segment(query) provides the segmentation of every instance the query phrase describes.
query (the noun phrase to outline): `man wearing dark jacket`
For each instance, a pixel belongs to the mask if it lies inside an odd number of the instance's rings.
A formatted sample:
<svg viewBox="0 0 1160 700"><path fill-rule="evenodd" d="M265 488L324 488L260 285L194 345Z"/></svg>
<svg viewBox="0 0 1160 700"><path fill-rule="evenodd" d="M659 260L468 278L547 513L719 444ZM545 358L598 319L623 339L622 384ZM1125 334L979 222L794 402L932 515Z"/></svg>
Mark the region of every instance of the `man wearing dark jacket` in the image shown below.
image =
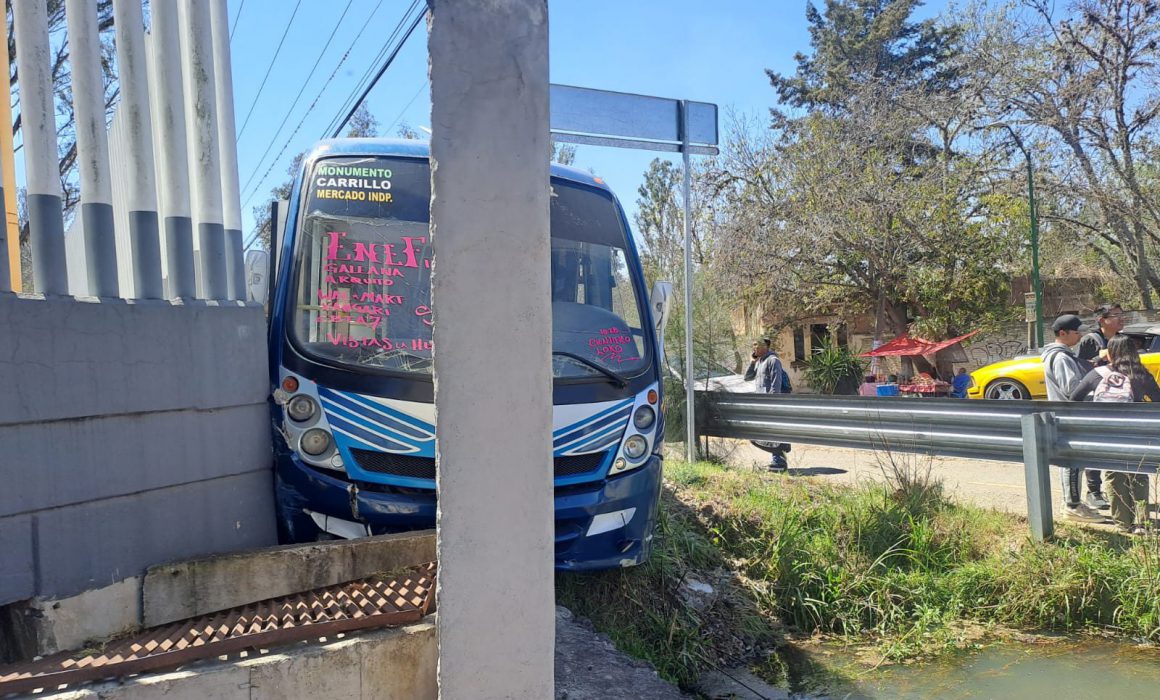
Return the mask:
<svg viewBox="0 0 1160 700"><path fill-rule="evenodd" d="M764 338L753 343L752 361L745 374L745 380L754 380L754 389L756 393L782 393L784 368L780 360L772 350L770 339ZM789 444L752 441L755 446L771 453L771 462L769 466L770 471L783 472L788 471L788 464L785 455L789 448Z"/></svg>

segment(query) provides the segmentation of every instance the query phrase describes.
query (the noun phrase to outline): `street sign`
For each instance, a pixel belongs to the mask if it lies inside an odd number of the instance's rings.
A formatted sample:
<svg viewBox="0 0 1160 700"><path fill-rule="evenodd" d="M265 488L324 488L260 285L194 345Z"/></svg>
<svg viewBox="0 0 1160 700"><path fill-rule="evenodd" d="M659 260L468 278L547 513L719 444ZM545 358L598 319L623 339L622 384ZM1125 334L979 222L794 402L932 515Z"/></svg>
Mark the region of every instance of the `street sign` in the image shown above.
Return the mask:
<svg viewBox="0 0 1160 700"><path fill-rule="evenodd" d="M716 156L718 139L717 106L713 104L552 84L550 88L550 127L555 141L560 142L673 152L682 152L684 143L682 125L682 105L686 105L688 124L687 153Z"/></svg>
<svg viewBox="0 0 1160 700"><path fill-rule="evenodd" d="M1025 320L1029 323L1035 323L1038 319L1036 300L1036 296L1034 292L1024 292L1025 310Z"/></svg>

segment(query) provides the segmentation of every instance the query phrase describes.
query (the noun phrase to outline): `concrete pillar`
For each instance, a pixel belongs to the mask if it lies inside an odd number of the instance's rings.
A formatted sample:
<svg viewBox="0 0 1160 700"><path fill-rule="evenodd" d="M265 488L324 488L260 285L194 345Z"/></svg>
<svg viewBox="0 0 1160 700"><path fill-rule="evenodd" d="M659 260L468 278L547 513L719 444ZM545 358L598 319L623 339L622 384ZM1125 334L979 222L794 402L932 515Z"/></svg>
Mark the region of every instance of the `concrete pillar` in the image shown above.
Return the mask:
<svg viewBox="0 0 1160 700"><path fill-rule="evenodd" d="M12 117L10 101L0 101L0 292L17 290L21 289L19 233L19 227L9 221L9 217L15 217L16 210L14 161L12 131ZM8 34L7 21L0 24L0 46L8 47ZM6 70L5 75L10 75L11 68L7 52L4 52L4 59L0 64Z"/></svg>
<svg viewBox="0 0 1160 700"><path fill-rule="evenodd" d="M552 409L548 135L548 13L546 0L432 0L428 63L432 87L432 181L431 226L435 255L433 270L435 406L437 415L439 688L441 698L549 698L553 696L554 609L553 569L554 543L551 427ZM480 341L501 336L519 340L505 344L505 360L480 371Z"/></svg>
<svg viewBox="0 0 1160 700"><path fill-rule="evenodd" d="M0 293L12 291L13 287L11 283L11 270L9 260L9 249L7 220L5 204L5 186L2 170L0 168Z"/></svg>
<svg viewBox="0 0 1160 700"><path fill-rule="evenodd" d="M141 0L114 0L116 47L121 100L119 109L125 111L129 152L125 161L126 171L122 174L130 183L128 202L129 233L133 254L134 287L139 298L160 299L164 297L161 274L161 256L158 226L157 202L151 116Z"/></svg>
<svg viewBox="0 0 1160 700"><path fill-rule="evenodd" d="M84 236L89 295L101 297L119 297L116 244L112 200L112 191L99 32L97 24L97 4L89 0L65 0L75 123L77 158L81 194L80 215Z"/></svg>
<svg viewBox="0 0 1160 700"><path fill-rule="evenodd" d="M196 287L190 195L189 168L178 15L176 4L172 2L151 3L151 89L153 125L157 132L157 172L159 176L160 214L163 222L170 296L180 298L196 297Z"/></svg>
<svg viewBox="0 0 1160 700"><path fill-rule="evenodd" d="M246 296L243 257L243 241L234 106L227 0L211 0L211 16L216 98L218 109L218 127L221 164L224 224L226 240L226 259L230 299L244 300Z"/></svg>
<svg viewBox="0 0 1160 700"><path fill-rule="evenodd" d="M47 21L47 5L41 2L17 2L12 4L21 110L21 127L26 172L27 202L33 261L33 277L36 290L45 294L68 295L68 288L62 210L62 193L59 173L51 69L51 54Z"/></svg>
<svg viewBox="0 0 1160 700"><path fill-rule="evenodd" d="M205 298L220 300L228 298L228 279L226 265L226 247L223 220L221 168L220 159L217 100L214 84L213 50L209 3L202 0L181 0L179 12L186 119L189 140L188 147L193 213L197 225L202 267L202 293Z"/></svg>

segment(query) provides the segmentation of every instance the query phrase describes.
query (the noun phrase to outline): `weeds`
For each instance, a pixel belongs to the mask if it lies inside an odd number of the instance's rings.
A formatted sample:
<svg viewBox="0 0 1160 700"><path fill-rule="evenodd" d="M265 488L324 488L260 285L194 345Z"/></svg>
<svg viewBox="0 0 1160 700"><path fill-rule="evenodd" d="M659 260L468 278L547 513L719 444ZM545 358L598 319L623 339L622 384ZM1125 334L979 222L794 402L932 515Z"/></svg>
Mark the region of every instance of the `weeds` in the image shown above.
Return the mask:
<svg viewBox="0 0 1160 700"><path fill-rule="evenodd" d="M777 621L804 634L823 633L879 644L884 657L897 659L926 654L966 642L964 629L995 626L1033 631L1078 632L1090 630L1137 639L1160 641L1160 538L1136 538L1064 527L1055 543L1032 543L1025 522L1014 516L946 502L921 461L887 460L883 469L890 484L846 487L699 464L669 463L654 560L638 569L583 576L559 576L557 589L560 602L589 617L624 650L652 661L666 678L687 684L700 671L770 637ZM679 594L680 581L689 572L718 571L732 577L730 603L698 611L689 609ZM726 652L731 635L747 641Z"/></svg>

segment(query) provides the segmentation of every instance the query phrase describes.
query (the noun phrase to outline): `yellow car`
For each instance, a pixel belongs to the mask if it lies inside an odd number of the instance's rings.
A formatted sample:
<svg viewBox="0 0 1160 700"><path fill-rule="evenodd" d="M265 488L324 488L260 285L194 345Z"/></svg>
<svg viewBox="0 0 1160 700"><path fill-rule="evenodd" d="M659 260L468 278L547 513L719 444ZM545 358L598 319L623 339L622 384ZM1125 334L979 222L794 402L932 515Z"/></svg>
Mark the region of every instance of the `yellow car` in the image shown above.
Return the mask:
<svg viewBox="0 0 1160 700"><path fill-rule="evenodd" d="M970 374L971 381L967 393L969 399L1006 399L1011 400L1046 399L1046 391L1042 361L1039 355L1024 355L1013 359L992 364L976 370ZM1134 324L1124 328L1122 333L1135 339L1140 350L1142 362L1160 382L1160 325L1144 324Z"/></svg>

